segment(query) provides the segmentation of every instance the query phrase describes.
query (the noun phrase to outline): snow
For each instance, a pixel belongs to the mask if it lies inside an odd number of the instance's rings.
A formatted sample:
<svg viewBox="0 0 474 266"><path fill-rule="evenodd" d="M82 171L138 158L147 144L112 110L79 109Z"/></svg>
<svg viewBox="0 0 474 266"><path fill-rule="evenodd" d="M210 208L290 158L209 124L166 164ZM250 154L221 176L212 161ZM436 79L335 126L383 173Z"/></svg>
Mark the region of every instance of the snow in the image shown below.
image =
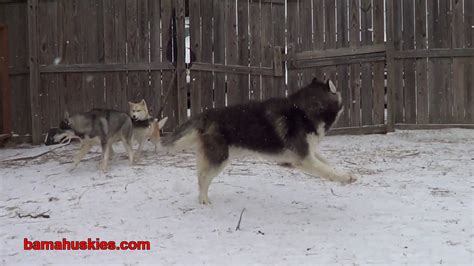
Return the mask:
<svg viewBox="0 0 474 266"><path fill-rule="evenodd" d="M192 152L175 155L154 152L150 144L140 163L129 167L123 148L118 146L109 172L105 175L97 171L99 151L97 147L73 172L68 171L76 146L72 145L60 148L34 159L0 162L0 254L2 264L23 264L108 263L209 264L213 265L234 264L373 264L377 263L404 264L473 264L473 220L474 130L449 129L428 131L399 131L385 135L347 136L333 136L325 138L321 145L321 151L334 165L357 174L359 182L345 186L309 176L292 169L283 168L257 158L247 158L234 162L214 181L209 194L212 204L206 207L197 203L197 182L195 174L195 160ZM106 241L137 240L151 240L151 251L23 251L23 241L25 237L31 240L83 240L99 238ZM0 155L36 154L44 152L45 147L36 147L27 152L20 150L0 150ZM19 218L18 214L39 214L47 211L49 218ZM235 230L241 211L245 207L239 231Z"/></svg>

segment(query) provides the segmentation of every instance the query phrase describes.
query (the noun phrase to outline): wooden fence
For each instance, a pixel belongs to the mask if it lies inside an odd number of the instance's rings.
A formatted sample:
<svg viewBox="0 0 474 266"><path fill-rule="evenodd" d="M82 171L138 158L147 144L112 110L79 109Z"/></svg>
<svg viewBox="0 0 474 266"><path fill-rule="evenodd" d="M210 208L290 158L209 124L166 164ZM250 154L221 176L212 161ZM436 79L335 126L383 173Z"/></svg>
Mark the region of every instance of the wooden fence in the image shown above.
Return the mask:
<svg viewBox="0 0 474 266"><path fill-rule="evenodd" d="M390 7L393 11L392 37L393 53L390 59L392 63L390 74L392 78L391 83L393 87L393 114L395 123L406 124L439 124L474 123L474 91L473 87L474 75L474 51L473 47L474 33L474 2L470 0L446 0L430 1L418 0L414 1L392 2Z"/></svg>
<svg viewBox="0 0 474 266"><path fill-rule="evenodd" d="M336 131L352 133L386 132L395 128L423 128L442 125L471 127L474 122L474 95L473 1L467 0L182 0L0 0L0 23L8 26L9 70L11 89L12 132L20 136L33 135L33 142L39 142L48 128L57 125L66 109L70 112L84 111L94 107L104 107L127 111L127 101L147 100L155 116L165 102L164 115L171 117L165 130L169 131L189 117L207 109L278 96L283 97L309 82L314 77L334 79L343 94L345 111L338 124Z"/></svg>

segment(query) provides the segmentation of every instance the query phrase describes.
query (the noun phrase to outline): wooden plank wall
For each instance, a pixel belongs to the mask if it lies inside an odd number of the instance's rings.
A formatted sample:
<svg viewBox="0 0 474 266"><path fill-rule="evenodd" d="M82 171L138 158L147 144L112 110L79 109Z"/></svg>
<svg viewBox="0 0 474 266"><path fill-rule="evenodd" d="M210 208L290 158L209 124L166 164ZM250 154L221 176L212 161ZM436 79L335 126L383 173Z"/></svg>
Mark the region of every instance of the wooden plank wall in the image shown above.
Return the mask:
<svg viewBox="0 0 474 266"><path fill-rule="evenodd" d="M9 29L8 43L9 49L9 65L11 87L12 109L11 111L13 116L12 123L12 130L14 135L22 135L31 134L31 122L29 94L28 90L29 86L29 76L28 67L29 61L28 42L27 1L12 1L14 2L0 3L0 23L5 23Z"/></svg>
<svg viewBox="0 0 474 266"><path fill-rule="evenodd" d="M216 71L216 65L220 68L238 66L245 68L260 68L273 69L274 51L275 46L284 48L285 44L284 26L285 10L284 1L258 0L189 0L189 13L190 45L192 57L190 76L191 83L190 88L191 116L213 107L219 107L238 104L252 100L259 100L277 96L283 97L286 92L284 77L275 77L271 75L263 75L250 71L245 71L236 73L229 69ZM199 70L193 68L193 64L200 64Z"/></svg>
<svg viewBox="0 0 474 266"><path fill-rule="evenodd" d="M39 60L40 66L99 64L129 64L170 62L161 46L166 47L171 37L170 25L173 1L123 0L51 1L39 0L39 37L40 43ZM167 88L172 76L172 70L149 70L146 66L140 69L131 71L97 72L87 72L76 71L69 73L41 73L40 80L41 123L43 133L51 126L56 126L66 110L71 113L90 110L92 108L111 108L128 112L128 101L137 102L144 98L154 116L162 105L162 86ZM163 110L169 118L167 125L170 130L177 125L176 105ZM176 93L172 93L168 100L171 104L176 98Z"/></svg>
<svg viewBox="0 0 474 266"><path fill-rule="evenodd" d="M474 102L472 94L473 72L472 66L474 61L472 56L473 52L465 50L472 48L473 16L473 0L435 0L431 1L419 0L395 0L393 7L393 12L395 20L394 34L395 51L402 51L394 63L395 70L393 74L396 80L394 88L395 98L395 123L402 124L465 124L474 122L473 111ZM455 51L469 53L470 56L449 56ZM447 55L439 56L439 50L445 51ZM412 56L406 56L408 50Z"/></svg>
<svg viewBox="0 0 474 266"><path fill-rule="evenodd" d="M357 51L358 47L385 43L384 34L384 25L385 21L383 1L361 0L297 0L288 2L288 16L287 20L288 36L288 42L292 48L289 53L300 53L309 51L346 49L350 47ZM307 67L300 69L290 68L288 72L288 88L289 92L307 84L315 77L321 80L331 79L335 82L343 97L345 110L336 127L356 127L366 125L381 125L385 123L385 117L384 113L385 107L385 63L380 61L372 62L366 59L364 62L340 63L329 61L318 67Z"/></svg>
<svg viewBox="0 0 474 266"><path fill-rule="evenodd" d="M38 0L37 28L38 56L40 73L38 91L41 132L57 125L66 109L72 113L96 107L104 107L127 111L129 101L146 100L154 116L163 104L167 88L171 88L164 111L169 118L166 129L170 131L187 118L188 100L192 116L207 109L278 96L285 96L310 82L313 77L334 80L343 95L345 111L336 127L380 126L386 123L386 110L397 124L465 124L474 122L473 61L472 55L474 2L469 0L396 0L389 2L370 0L156 0ZM0 22L6 23L10 29L9 43L10 71L12 90L13 133L20 135L31 134L32 117L29 88L29 50L27 1L8 1L0 3ZM386 42L384 28L390 28L390 73L386 72L386 62L368 59L358 60L329 60L310 67L295 68L290 60L286 78L273 76L276 47L287 47L289 57L308 51L355 49L374 47ZM191 51L190 81L187 85L184 61L184 15L189 15ZM386 73L389 78L391 88L386 88ZM385 110L386 99L394 105ZM176 66L181 69L175 79L174 75ZM200 65L198 69L193 69L193 64ZM440 57L440 48L445 54Z"/></svg>

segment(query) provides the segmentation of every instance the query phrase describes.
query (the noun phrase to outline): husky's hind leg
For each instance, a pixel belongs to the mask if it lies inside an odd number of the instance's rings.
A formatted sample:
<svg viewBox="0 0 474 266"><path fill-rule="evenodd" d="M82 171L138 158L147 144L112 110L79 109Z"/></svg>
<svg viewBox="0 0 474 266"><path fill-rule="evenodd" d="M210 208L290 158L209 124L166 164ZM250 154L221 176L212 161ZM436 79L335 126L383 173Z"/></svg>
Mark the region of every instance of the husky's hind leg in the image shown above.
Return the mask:
<svg viewBox="0 0 474 266"><path fill-rule="evenodd" d="M102 142L101 144L103 156L101 163L99 165L99 169L104 172L106 172L108 168L108 163L110 159L111 149L112 142L110 141L106 142Z"/></svg>
<svg viewBox="0 0 474 266"><path fill-rule="evenodd" d="M210 202L208 195L209 188L212 182L212 179L218 175L224 169L228 162L229 151L228 150L228 146L223 143L219 138L214 138L210 136L203 136L197 152L197 169L199 189L199 195L198 199L200 204L209 204Z"/></svg>
<svg viewBox="0 0 474 266"><path fill-rule="evenodd" d="M212 182L213 178L217 176L224 169L228 162L228 160L224 161L219 164L214 164L209 162L208 158L204 155L198 154L197 165L197 169L199 189L199 195L198 200L200 204L210 204L210 201L208 195L209 188Z"/></svg>

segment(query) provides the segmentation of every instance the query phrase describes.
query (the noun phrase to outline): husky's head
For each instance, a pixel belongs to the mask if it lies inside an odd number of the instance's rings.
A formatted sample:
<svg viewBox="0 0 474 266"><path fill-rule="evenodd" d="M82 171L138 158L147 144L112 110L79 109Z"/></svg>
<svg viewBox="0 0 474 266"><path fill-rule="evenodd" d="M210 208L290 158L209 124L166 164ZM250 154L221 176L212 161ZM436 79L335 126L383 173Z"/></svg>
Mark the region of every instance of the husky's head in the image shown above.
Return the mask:
<svg viewBox="0 0 474 266"><path fill-rule="evenodd" d="M321 120L325 125L327 131L330 126L336 122L343 109L341 93L337 91L335 84L330 80L325 82L321 82L314 78L310 84L288 97L299 106L305 109L311 117L312 115L314 119Z"/></svg>
<svg viewBox="0 0 474 266"><path fill-rule="evenodd" d="M45 139L45 144L47 145L51 145L60 143L64 143L72 139L73 138L77 138L77 137L72 127L71 120L71 119L68 112L66 110L64 119L59 123L59 127L57 128L51 128L48 132Z"/></svg>
<svg viewBox="0 0 474 266"><path fill-rule="evenodd" d="M143 99L142 101L137 103L129 102L129 113L131 118L136 121L140 121L147 120L150 116L149 117L149 112L145 100Z"/></svg>

